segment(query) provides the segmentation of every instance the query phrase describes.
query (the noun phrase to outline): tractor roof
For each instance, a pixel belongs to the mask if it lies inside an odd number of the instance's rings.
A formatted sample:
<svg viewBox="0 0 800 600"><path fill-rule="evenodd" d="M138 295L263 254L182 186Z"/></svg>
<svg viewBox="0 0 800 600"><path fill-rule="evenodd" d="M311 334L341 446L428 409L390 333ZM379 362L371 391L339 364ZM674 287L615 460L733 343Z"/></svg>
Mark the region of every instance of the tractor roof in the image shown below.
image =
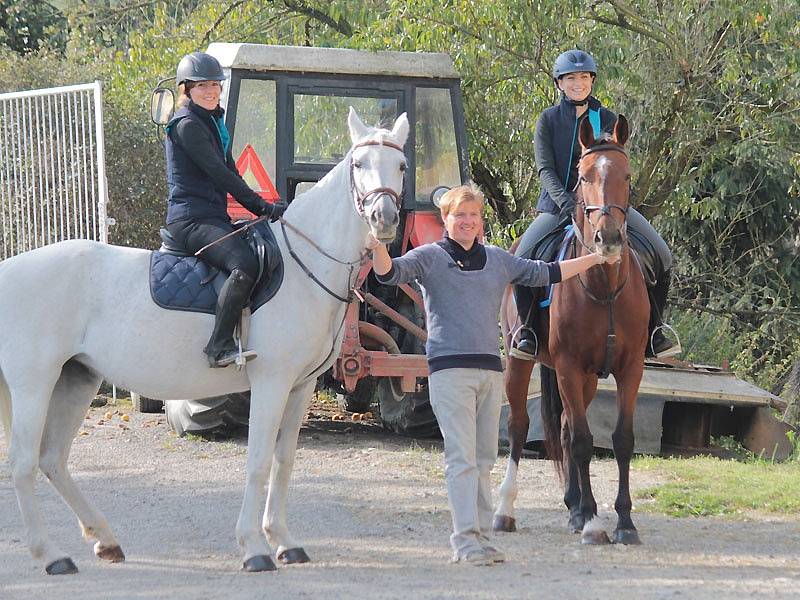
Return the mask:
<svg viewBox="0 0 800 600"><path fill-rule="evenodd" d="M219 60L223 68L263 71L293 71L316 73L393 76L454 79L460 78L449 55L441 53L379 51L367 51L338 48L327 48L269 45L242 43L211 43L206 51Z"/></svg>

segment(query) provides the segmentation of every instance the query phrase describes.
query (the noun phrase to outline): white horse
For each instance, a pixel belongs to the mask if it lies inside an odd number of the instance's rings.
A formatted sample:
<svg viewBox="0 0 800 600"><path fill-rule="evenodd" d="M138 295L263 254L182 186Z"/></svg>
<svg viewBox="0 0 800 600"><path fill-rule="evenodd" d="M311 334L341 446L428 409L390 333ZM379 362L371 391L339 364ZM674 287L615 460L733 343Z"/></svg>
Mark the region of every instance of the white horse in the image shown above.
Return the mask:
<svg viewBox="0 0 800 600"><path fill-rule="evenodd" d="M117 563L125 558L105 518L78 490L66 466L71 444L103 379L155 399L196 399L251 389L245 495L235 531L246 571L274 570L271 545L283 563L308 561L307 555L286 527L286 500L301 421L309 405L317 377L332 365L340 349L347 298L365 251L368 232L387 242L395 237L406 160L402 150L410 130L405 113L398 118L391 131L366 127L351 108L348 123L353 146L343 160L307 193L297 196L283 217L309 237L305 239L291 228L285 231L296 258L290 256L282 231L276 233L285 262L284 282L275 297L252 316L248 345L259 354L244 370L208 368L203 348L213 324L213 315L161 309L152 301L148 286L150 252L78 240L66 241L28 252L0 263L0 414L5 428L12 476L32 556L43 561L49 574L77 573L74 563L48 536L35 495L36 469L41 469L77 516L84 536L98 557ZM302 262L314 277L310 277L298 263Z"/></svg>

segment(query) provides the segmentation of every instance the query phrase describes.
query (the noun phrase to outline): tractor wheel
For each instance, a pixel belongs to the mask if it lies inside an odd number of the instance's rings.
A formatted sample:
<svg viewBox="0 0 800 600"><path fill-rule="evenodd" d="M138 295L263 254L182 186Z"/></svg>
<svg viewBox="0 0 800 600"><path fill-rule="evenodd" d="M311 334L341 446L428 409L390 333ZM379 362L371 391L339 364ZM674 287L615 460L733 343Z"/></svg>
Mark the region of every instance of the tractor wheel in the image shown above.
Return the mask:
<svg viewBox="0 0 800 600"><path fill-rule="evenodd" d="M440 431L430 403L427 389L414 393L401 393L398 383L391 378L384 377L379 379L377 387L380 415L384 428L388 429L402 435L425 438L440 437Z"/></svg>
<svg viewBox="0 0 800 600"><path fill-rule="evenodd" d="M249 420L250 392L246 392L196 400L173 400L165 402L165 410L168 422L172 429L181 437L188 433L197 434L223 433L228 434L234 433L237 429L246 428Z"/></svg>
<svg viewBox="0 0 800 600"><path fill-rule="evenodd" d="M366 377L361 379L357 382L355 390L351 393L341 393L336 395L337 404L340 410L356 413L365 413L371 410L371 407L375 400L377 384L377 379L373 377Z"/></svg>
<svg viewBox="0 0 800 600"><path fill-rule="evenodd" d="M164 412L164 402L143 397L137 394L132 394L132 402L134 411L142 413L159 413Z"/></svg>

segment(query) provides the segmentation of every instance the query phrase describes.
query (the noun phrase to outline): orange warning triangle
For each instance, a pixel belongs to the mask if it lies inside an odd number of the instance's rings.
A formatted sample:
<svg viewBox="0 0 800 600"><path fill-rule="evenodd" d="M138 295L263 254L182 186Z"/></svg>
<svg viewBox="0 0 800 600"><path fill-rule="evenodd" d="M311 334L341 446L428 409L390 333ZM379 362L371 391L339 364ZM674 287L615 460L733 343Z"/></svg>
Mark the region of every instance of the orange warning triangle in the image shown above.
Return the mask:
<svg viewBox="0 0 800 600"><path fill-rule="evenodd" d="M279 195L255 150L250 144L246 144L236 162L237 170L246 181L255 180L257 192L266 202L273 203L279 199ZM228 213L233 219L244 218L251 218L255 216L228 195Z"/></svg>

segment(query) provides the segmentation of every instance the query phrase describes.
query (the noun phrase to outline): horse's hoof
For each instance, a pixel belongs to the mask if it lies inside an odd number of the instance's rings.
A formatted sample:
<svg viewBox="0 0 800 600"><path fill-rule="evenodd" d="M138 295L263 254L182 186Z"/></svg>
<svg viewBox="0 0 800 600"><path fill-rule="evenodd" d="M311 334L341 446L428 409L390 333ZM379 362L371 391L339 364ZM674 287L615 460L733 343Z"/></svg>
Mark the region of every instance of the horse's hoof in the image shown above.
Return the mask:
<svg viewBox="0 0 800 600"><path fill-rule="evenodd" d="M119 545L111 547L106 546L102 546L98 543L95 547L94 552L98 558L114 563L124 562L125 556Z"/></svg>
<svg viewBox="0 0 800 600"><path fill-rule="evenodd" d="M278 569L269 555L256 555L243 562L242 571L249 572L256 572L273 571Z"/></svg>
<svg viewBox="0 0 800 600"><path fill-rule="evenodd" d="M568 530L572 533L578 534L582 533L585 524L585 520L581 517L570 517L568 524Z"/></svg>
<svg viewBox="0 0 800 600"><path fill-rule="evenodd" d="M617 544L632 545L641 545L642 542L636 529L618 529L614 531L613 539L613 543Z"/></svg>
<svg viewBox="0 0 800 600"><path fill-rule="evenodd" d="M284 564L298 564L310 562L310 559L305 551L302 547L297 547L284 550L277 555L277 559Z"/></svg>
<svg viewBox="0 0 800 600"><path fill-rule="evenodd" d="M56 575L75 574L79 572L78 569L74 563L69 557L66 557L55 561L46 566L46 573L49 575Z"/></svg>
<svg viewBox="0 0 800 600"><path fill-rule="evenodd" d="M592 545L606 545L611 543L607 533L601 529L583 532L581 538L581 544Z"/></svg>
<svg viewBox="0 0 800 600"><path fill-rule="evenodd" d="M516 532L516 525L515 518L513 517L502 515L495 515L493 519L493 530L496 532Z"/></svg>

